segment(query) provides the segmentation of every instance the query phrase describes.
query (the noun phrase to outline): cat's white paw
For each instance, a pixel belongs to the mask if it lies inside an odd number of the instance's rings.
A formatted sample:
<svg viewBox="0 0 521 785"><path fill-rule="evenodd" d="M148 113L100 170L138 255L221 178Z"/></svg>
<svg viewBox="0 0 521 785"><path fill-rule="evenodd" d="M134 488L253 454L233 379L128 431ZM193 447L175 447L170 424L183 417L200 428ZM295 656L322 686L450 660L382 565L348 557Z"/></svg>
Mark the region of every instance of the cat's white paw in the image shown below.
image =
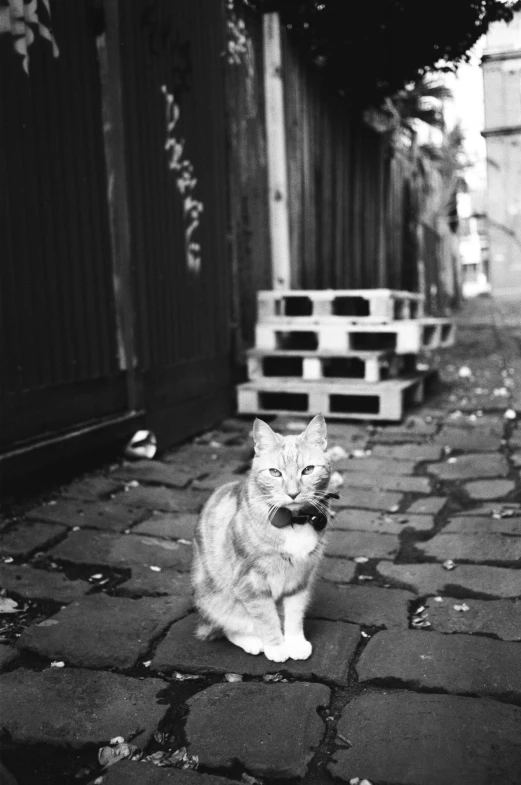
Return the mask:
<svg viewBox="0 0 521 785"><path fill-rule="evenodd" d="M247 653L254 655L257 655L262 652L263 648L262 642L259 637L251 635L230 634L226 636L233 644L243 649Z"/></svg>
<svg viewBox="0 0 521 785"><path fill-rule="evenodd" d="M275 645L264 645L264 653L267 659L276 662L285 662L288 658L289 655L285 643Z"/></svg>
<svg viewBox="0 0 521 785"><path fill-rule="evenodd" d="M285 641L286 650L287 650L289 658L296 660L306 660L312 655L312 644L302 636L295 636L293 637L287 637Z"/></svg>

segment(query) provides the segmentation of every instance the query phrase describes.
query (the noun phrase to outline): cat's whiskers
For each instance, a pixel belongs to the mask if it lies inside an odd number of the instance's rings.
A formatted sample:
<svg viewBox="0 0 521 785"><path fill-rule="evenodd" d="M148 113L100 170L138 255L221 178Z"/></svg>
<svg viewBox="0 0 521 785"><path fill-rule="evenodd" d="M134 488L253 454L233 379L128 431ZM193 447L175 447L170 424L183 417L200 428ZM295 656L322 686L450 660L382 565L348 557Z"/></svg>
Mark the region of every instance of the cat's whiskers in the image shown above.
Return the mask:
<svg viewBox="0 0 521 785"><path fill-rule="evenodd" d="M329 508L316 498L310 498L309 502L318 512L322 514L327 518L329 518L329 512L330 514Z"/></svg>

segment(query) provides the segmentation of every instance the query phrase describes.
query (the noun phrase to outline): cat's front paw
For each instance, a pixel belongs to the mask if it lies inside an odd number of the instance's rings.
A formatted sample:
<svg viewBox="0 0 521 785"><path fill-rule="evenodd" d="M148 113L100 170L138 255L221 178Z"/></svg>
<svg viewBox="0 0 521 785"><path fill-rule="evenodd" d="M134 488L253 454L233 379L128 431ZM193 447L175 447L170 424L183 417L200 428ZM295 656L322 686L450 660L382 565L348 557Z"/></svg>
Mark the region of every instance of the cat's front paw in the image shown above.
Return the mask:
<svg viewBox="0 0 521 785"><path fill-rule="evenodd" d="M267 659L276 662L285 662L289 656L285 642L277 645L264 645L264 653Z"/></svg>
<svg viewBox="0 0 521 785"><path fill-rule="evenodd" d="M294 637L287 637L285 641L285 645L289 658L296 660L306 660L312 655L312 644L302 636L296 636Z"/></svg>

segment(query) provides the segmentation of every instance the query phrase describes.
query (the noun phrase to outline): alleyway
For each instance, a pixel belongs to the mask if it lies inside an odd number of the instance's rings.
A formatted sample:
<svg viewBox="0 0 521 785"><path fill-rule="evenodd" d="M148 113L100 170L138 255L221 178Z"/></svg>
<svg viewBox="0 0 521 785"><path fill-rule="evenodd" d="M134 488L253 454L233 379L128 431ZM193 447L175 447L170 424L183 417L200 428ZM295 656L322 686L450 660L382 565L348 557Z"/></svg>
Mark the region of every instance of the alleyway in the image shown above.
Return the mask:
<svg viewBox="0 0 521 785"><path fill-rule="evenodd" d="M521 308L478 298L460 311L458 345L434 359L442 374L442 389L400 426L375 427L329 422L329 447L340 446L348 454L333 465L343 478L321 576L309 614L308 633L315 647L311 660L280 665L247 655L227 642L200 643L193 636L189 579L192 534L198 512L211 490L246 470L251 456L250 420L233 419L157 461L115 464L40 498L29 499L23 515L5 517L0 544L0 607L11 612L0 615L0 721L3 762L19 785L102 782L106 785L209 785L213 782L285 779L314 783L367 781L380 785L485 785L521 782L521 514L521 433L505 412L521 409ZM121 761L105 771L98 764L98 749L119 735L144 751L147 762ZM159 766L184 745L189 766L198 755L197 772ZM271 425L281 432L301 429L294 421L276 421ZM0 770L0 783L15 782Z"/></svg>

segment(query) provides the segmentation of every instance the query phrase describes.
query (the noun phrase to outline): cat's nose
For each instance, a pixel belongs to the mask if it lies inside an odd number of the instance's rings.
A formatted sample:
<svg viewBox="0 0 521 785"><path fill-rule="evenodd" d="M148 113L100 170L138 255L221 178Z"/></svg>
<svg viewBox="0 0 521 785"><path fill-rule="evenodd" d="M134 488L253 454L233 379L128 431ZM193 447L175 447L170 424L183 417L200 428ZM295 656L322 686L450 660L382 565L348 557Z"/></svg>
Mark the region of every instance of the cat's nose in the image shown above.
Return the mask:
<svg viewBox="0 0 521 785"><path fill-rule="evenodd" d="M290 498L295 499L297 495L298 497L299 491L293 493L287 492L287 494Z"/></svg>

